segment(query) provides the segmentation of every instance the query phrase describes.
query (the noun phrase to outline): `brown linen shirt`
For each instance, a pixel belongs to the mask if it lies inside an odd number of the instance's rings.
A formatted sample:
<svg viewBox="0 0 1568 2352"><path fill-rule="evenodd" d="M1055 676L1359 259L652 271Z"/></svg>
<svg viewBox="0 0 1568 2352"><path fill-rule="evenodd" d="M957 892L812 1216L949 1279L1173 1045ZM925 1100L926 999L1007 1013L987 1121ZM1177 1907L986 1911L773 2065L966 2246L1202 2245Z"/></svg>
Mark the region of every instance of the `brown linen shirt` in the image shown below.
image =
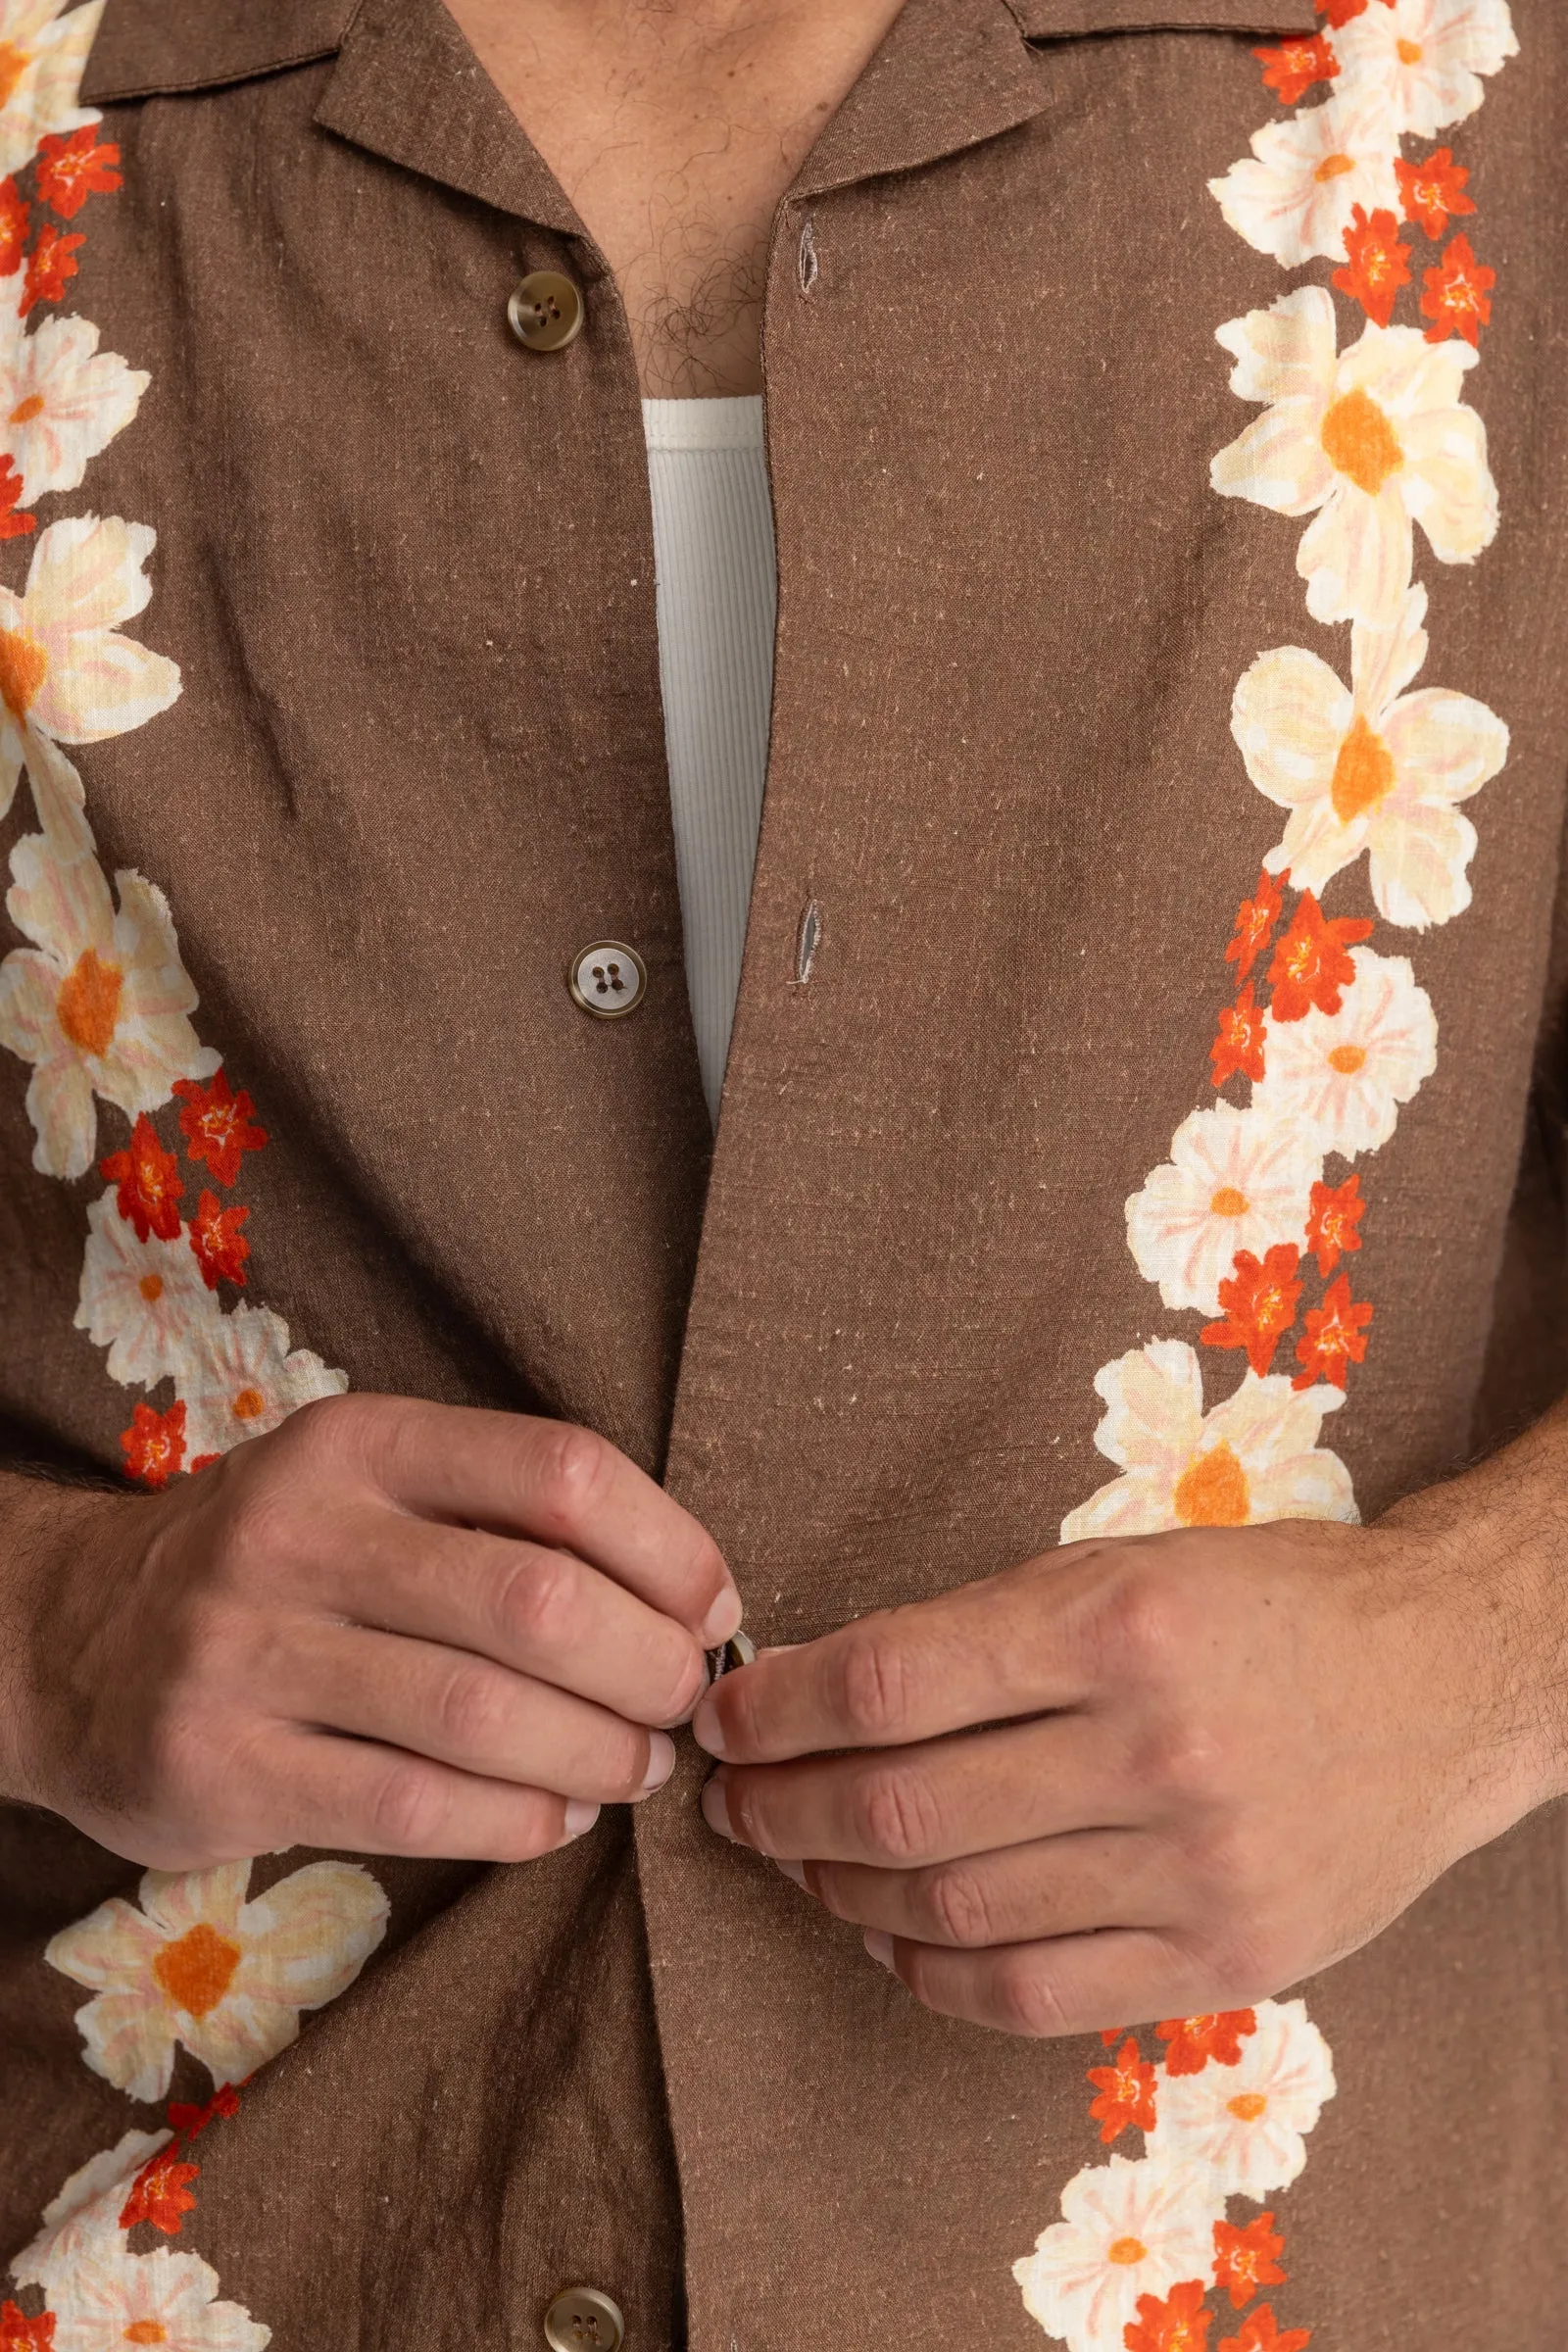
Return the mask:
<svg viewBox="0 0 1568 2352"><path fill-rule="evenodd" d="M755 898L720 1127L711 1152L685 996L659 692L649 502L633 352L609 270L436 0L109 0L74 112L67 68L98 21L11 3L0 241L32 339L11 347L0 684L12 925L0 1002L0 1396L13 1450L175 1476L336 1384L568 1416L661 1472L725 1547L759 1640L790 1641L990 1572L1096 1526L1376 1512L1545 1404L1564 1385L1564 565L1568 565L1562 158L1568 147L1568 17L1535 0L910 0L777 214L765 306L766 415L780 569L773 737ZM1141 2038L1161 2121L1149 2138L1084 2081L1121 2052L1008 2039L928 2015L775 1870L705 1832L693 1755L662 1797L550 1860L507 1871L295 1855L159 1882L34 1812L0 1813L0 2256L18 2250L0 2343L45 2350L487 2352L533 2345L553 2292L588 2278L622 2304L632 2351L825 2352L855 2340L1151 2352L1555 2344L1567 2226L1564 1847L1555 1810L1461 1865L1377 1942L1290 1999ZM604 936L635 944L651 981L633 1018L596 1023L564 985L575 951ZM549 357L513 339L507 296L539 267L583 287L585 331ZM1250 2246L1260 2292L1209 2290L1212 2335L1178 2336L1180 2283L1207 2285L1218 2229ZM1264 1281L1305 1288L1272 1346Z"/></svg>

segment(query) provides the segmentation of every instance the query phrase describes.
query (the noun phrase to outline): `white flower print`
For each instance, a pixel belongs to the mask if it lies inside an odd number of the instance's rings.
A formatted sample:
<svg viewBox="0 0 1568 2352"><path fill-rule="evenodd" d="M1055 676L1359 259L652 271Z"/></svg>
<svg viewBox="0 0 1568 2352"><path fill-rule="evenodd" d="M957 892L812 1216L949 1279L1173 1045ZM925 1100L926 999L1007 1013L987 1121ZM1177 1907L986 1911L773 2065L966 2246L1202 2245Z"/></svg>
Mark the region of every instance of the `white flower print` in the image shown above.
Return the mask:
<svg viewBox="0 0 1568 2352"><path fill-rule="evenodd" d="M39 2284L50 2290L56 2276L69 2277L89 2239L112 2234L124 2244L118 2219L135 2176L151 2156L171 2142L173 2133L165 2130L155 2132L127 2132L113 2148L100 2152L71 2176L45 2209L41 2230L9 2266L18 2285Z"/></svg>
<svg viewBox="0 0 1568 2352"><path fill-rule="evenodd" d="M106 1368L111 1378L128 1386L151 1386L179 1370L205 1331L219 1320L219 1308L183 1229L178 1240L139 1239L133 1226L120 1214L113 1191L88 1206L89 1231L74 1325L86 1331L94 1345L109 1348Z"/></svg>
<svg viewBox="0 0 1568 2352"><path fill-rule="evenodd" d="M1256 2009L1256 2032L1243 2043L1240 2063L1232 2067L1209 2065L1197 2075L1167 2078L1161 2084L1158 2121L1149 2142L1151 2155L1174 2162L1186 2160L1202 2167L1219 2198L1238 2193L1259 2199L1294 2182L1307 2160L1303 2135L1311 2131L1336 2086L1328 2045L1300 2000L1259 2003Z"/></svg>
<svg viewBox="0 0 1568 2352"><path fill-rule="evenodd" d="M1429 997L1415 982L1410 960L1359 948L1350 951L1356 979L1344 990L1338 1014L1312 1009L1298 1022L1266 1021L1264 1053L1266 1076L1252 1091L1255 1113L1288 1119L1309 1132L1317 1149L1349 1157L1381 1148L1394 1133L1399 1105L1409 1101L1437 1065L1437 1023Z"/></svg>
<svg viewBox="0 0 1568 2352"><path fill-rule="evenodd" d="M352 1983L385 1933L388 1903L376 1882L359 1865L330 1861L308 1864L247 1902L251 1862L241 1861L181 1875L148 1871L140 1882L140 1909L117 1896L52 1939L44 1954L50 1965L95 1992L76 2016L87 2065L135 2100L154 2101L167 2094L176 2043L209 2069L216 2083L238 2082L296 2039L300 2011L331 2001Z"/></svg>
<svg viewBox="0 0 1568 2352"><path fill-rule="evenodd" d="M125 2352L125 2346L160 2346L163 2352L263 2352L271 2330L254 2321L242 2306L219 2299L220 2279L210 2265L197 2256L161 2247L145 2254L129 2254L121 2232L100 2231L85 2241L75 2262L55 2278L50 2294L55 2326L53 2352Z"/></svg>
<svg viewBox="0 0 1568 2352"><path fill-rule="evenodd" d="M225 1452L244 1440L268 1433L302 1404L347 1390L347 1374L327 1367L319 1356L308 1349L291 1350L288 1325L271 1310L242 1304L196 1330L194 1344L175 1371L179 1392L187 1402L187 1459L193 1462L208 1454Z"/></svg>
<svg viewBox="0 0 1568 2352"><path fill-rule="evenodd" d="M172 705L181 689L177 664L121 633L117 625L143 611L152 593L143 569L157 540L152 528L90 515L56 521L39 534L23 596L0 586L0 817L9 809L23 763L32 778L41 823L64 855L77 854L92 842L81 811L81 780L56 745L91 743L140 726Z"/></svg>
<svg viewBox="0 0 1568 2352"><path fill-rule="evenodd" d="M1350 688L1315 654L1294 646L1263 653L1239 681L1231 724L1251 780L1269 799L1292 811L1282 839L1264 861L1272 871L1289 870L1294 886L1320 894L1333 875L1367 851L1372 898L1385 920L1417 929L1447 921L1471 903L1467 867L1476 844L1475 827L1454 808L1493 778L1507 760L1508 729L1486 706L1467 696L1440 689L1403 692L1425 662L1427 591L1416 586L1394 629L1352 628Z"/></svg>
<svg viewBox="0 0 1568 2352"><path fill-rule="evenodd" d="M1398 625L1411 583L1412 523L1419 522L1441 562L1471 563L1496 534L1497 505L1481 418L1461 401L1462 378L1479 354L1461 339L1431 346L1417 329L1367 324L1356 344L1339 355L1333 299L1325 287L1311 284L1220 327L1216 337L1236 359L1230 386L1244 399L1267 403L1265 413L1212 461L1214 490L1295 516L1313 515L1297 554L1310 614L1322 622L1356 620L1385 628Z"/></svg>
<svg viewBox="0 0 1568 2352"><path fill-rule="evenodd" d="M220 1054L199 1045L189 1018L198 997L182 966L167 902L157 888L132 870L116 874L121 907L116 911L104 874L90 854L61 861L42 836L26 836L12 849L13 887L6 898L11 917L35 947L13 951L0 965L0 1044L34 1066L25 1103L37 1136L32 1162L43 1173L73 1180L86 1172L95 1154L98 1095L134 1117L169 1101L175 1079L208 1077L219 1067Z"/></svg>
<svg viewBox="0 0 1568 2352"><path fill-rule="evenodd" d="M0 11L0 177L24 168L44 133L72 130L101 120L95 113L79 109L79 79L103 11L104 0L95 0L61 17L59 0L6 0Z"/></svg>
<svg viewBox="0 0 1568 2352"><path fill-rule="evenodd" d="M1275 1243L1298 1238L1305 1222L1312 1184L1322 1176L1322 1154L1308 1134L1278 1115L1267 1118L1223 1102L1191 1113L1173 1137L1170 1160L1152 1171L1143 1189L1126 1201L1128 1245L1144 1278L1157 1283L1165 1305L1215 1314L1219 1309L1218 1284L1230 1274L1236 1251L1245 1249L1261 1257Z"/></svg>
<svg viewBox="0 0 1568 2352"><path fill-rule="evenodd" d="M1246 1373L1236 1393L1204 1415L1200 1360L1187 1343L1158 1340L1104 1366L1094 1383L1107 1409L1095 1435L1096 1446L1124 1471L1066 1516L1060 1542L1159 1533L1192 1526L1260 1524L1297 1517L1354 1522L1358 1516L1348 1472L1338 1456L1317 1445L1323 1415L1343 1402L1342 1394L1322 1384L1298 1393L1286 1376Z"/></svg>
<svg viewBox="0 0 1568 2352"><path fill-rule="evenodd" d="M1112 2156L1106 2164L1085 2168L1068 2182L1061 2196L1062 2220L1043 2230L1032 2253L1012 2265L1027 2309L1049 2334L1063 2339L1072 2352L1121 2352L1126 2327L1137 2320L1141 2295L1164 2296L1180 2280L1206 2278L1213 2260L1212 2223L1218 2206L1200 2173L1188 2163L1160 2164Z"/></svg>
<svg viewBox="0 0 1568 2352"><path fill-rule="evenodd" d="M1358 203L1368 212L1398 205L1398 188L1394 167L1398 148L1385 91L1375 79L1362 88L1299 112L1289 121L1269 122L1251 137L1252 153L1208 184L1228 224L1250 244L1293 270L1317 255L1344 260L1344 233Z"/></svg>
<svg viewBox="0 0 1568 2352"><path fill-rule="evenodd" d="M1383 0L1344 26L1334 37L1346 88L1378 95L1390 110L1394 131L1427 137L1473 115L1486 96L1481 76L1494 74L1519 50L1506 0Z"/></svg>
<svg viewBox="0 0 1568 2352"><path fill-rule="evenodd" d="M23 483L23 502L29 505L45 493L69 491L81 485L87 465L134 416L150 378L115 354L98 352L99 327L78 317L48 318L31 334L20 331L0 340L0 449L11 455Z"/></svg>

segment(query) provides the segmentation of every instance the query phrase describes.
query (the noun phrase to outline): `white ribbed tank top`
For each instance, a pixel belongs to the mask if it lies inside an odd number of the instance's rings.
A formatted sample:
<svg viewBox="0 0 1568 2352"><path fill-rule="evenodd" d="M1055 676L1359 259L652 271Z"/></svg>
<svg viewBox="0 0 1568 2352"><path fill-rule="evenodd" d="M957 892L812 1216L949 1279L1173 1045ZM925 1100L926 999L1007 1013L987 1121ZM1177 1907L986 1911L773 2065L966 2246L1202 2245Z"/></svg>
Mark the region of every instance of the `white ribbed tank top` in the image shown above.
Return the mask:
<svg viewBox="0 0 1568 2352"><path fill-rule="evenodd" d="M706 1097L715 1122L738 987L765 775L772 679L776 569L760 396L643 401L653 513L662 687L689 994Z"/></svg>

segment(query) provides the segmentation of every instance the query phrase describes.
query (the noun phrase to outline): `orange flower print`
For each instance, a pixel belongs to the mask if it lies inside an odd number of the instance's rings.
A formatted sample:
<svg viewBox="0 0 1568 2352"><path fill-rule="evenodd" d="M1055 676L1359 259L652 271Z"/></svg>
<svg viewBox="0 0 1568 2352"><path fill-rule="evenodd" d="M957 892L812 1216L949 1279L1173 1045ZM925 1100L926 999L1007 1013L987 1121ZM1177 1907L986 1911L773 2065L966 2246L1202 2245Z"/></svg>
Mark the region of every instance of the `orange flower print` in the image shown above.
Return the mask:
<svg viewBox="0 0 1568 2352"><path fill-rule="evenodd" d="M1369 0L1316 0L1317 12L1324 16L1332 28L1337 30L1365 12Z"/></svg>
<svg viewBox="0 0 1568 2352"><path fill-rule="evenodd" d="M1352 207L1352 221L1343 233L1348 264L1333 272L1333 286L1357 302L1377 325L1390 326L1397 291L1411 279L1408 263L1412 247L1399 241L1398 224L1392 210L1377 210L1369 216L1359 202Z"/></svg>
<svg viewBox="0 0 1568 2352"><path fill-rule="evenodd" d="M181 1225L179 1202L184 1188L176 1157L162 1147L149 1117L143 1112L136 1120L129 1146L100 1161L100 1171L107 1181L118 1186L118 1206L121 1216L134 1227L138 1240L146 1243L151 1233L168 1242L177 1238Z"/></svg>
<svg viewBox="0 0 1568 2352"><path fill-rule="evenodd" d="M0 183L0 275L10 276L15 274L23 263L29 220L29 207L17 190L14 178L8 175Z"/></svg>
<svg viewBox="0 0 1568 2352"><path fill-rule="evenodd" d="M190 1159L204 1162L221 1185L231 1186L238 1176L244 1152L262 1150L268 1142L268 1135L254 1120L254 1105L247 1090L233 1094L225 1071L220 1068L207 1085L188 1079L176 1080L172 1091L180 1101L179 1125Z"/></svg>
<svg viewBox="0 0 1568 2352"><path fill-rule="evenodd" d="M1288 2276L1277 2264L1285 2243L1283 2235L1274 2231L1274 2214L1264 2211L1243 2229L1221 2219L1213 2224L1215 2249L1214 2283L1216 2291L1228 2293L1234 2309L1241 2309L1253 2298L1260 2286L1285 2283Z"/></svg>
<svg viewBox="0 0 1568 2352"><path fill-rule="evenodd" d="M1200 2280L1177 2283L1165 2299L1144 2294L1138 2301L1138 2321L1124 2327L1124 2341L1128 2352L1204 2352L1213 2316L1204 2303L1205 2287Z"/></svg>
<svg viewBox="0 0 1568 2352"><path fill-rule="evenodd" d="M1294 1245L1271 1246L1262 1259L1245 1250L1236 1252L1234 1276L1221 1280L1217 1291L1224 1320L1205 1325L1201 1333L1202 1344L1220 1348L1245 1348L1252 1371L1261 1379L1268 1374L1278 1343L1294 1323L1302 1285L1296 1277L1300 1254Z"/></svg>
<svg viewBox="0 0 1568 2352"><path fill-rule="evenodd" d="M1435 321L1427 330L1426 341L1438 344L1456 331L1472 348L1478 348L1481 326L1490 323L1492 312L1490 293L1495 282L1495 271L1478 263L1466 235L1460 234L1448 242L1440 264L1424 272L1427 290L1421 301L1422 315Z"/></svg>
<svg viewBox="0 0 1568 2352"><path fill-rule="evenodd" d="M1124 2026L1110 2029L1101 2029L1101 2037L1102 2044L1107 2047L1114 2046L1128 2031Z"/></svg>
<svg viewBox="0 0 1568 2352"><path fill-rule="evenodd" d="M1420 225L1433 241L1444 235L1450 218L1474 214L1476 205L1463 191L1470 175L1468 170L1453 163L1451 149L1444 146L1419 165L1396 158L1395 168L1399 183L1405 219Z"/></svg>
<svg viewBox="0 0 1568 2352"><path fill-rule="evenodd" d="M1371 1303L1352 1301L1348 1275L1341 1274L1326 1293L1323 1307L1307 1311L1304 1337L1298 1342L1296 1353L1304 1368L1292 1382L1296 1390L1310 1388L1321 1378L1345 1390L1348 1363L1364 1361L1367 1346L1366 1332L1375 1312Z"/></svg>
<svg viewBox="0 0 1568 2352"><path fill-rule="evenodd" d="M214 2094L213 2098L201 2105L170 2100L167 2110L169 2127L188 2141L199 2135L217 2117L231 2118L238 2113L240 2104L238 2089L225 2082Z"/></svg>
<svg viewBox="0 0 1568 2352"><path fill-rule="evenodd" d="M149 2223L167 2236L180 2233L183 2214L195 2210L197 2201L186 2184L199 2177L200 2167L179 2160L177 2147L166 2146L151 2157L134 2179L127 2200L120 2215L119 2226L126 2230L140 2223Z"/></svg>
<svg viewBox="0 0 1568 2352"><path fill-rule="evenodd" d="M126 1475L153 1490L161 1490L180 1469L185 1450L185 1401L178 1399L163 1414L144 1402L135 1403L132 1425L121 1435L120 1443L125 1457Z"/></svg>
<svg viewBox="0 0 1568 2352"><path fill-rule="evenodd" d="M1264 1049L1266 1011L1254 1002L1253 984L1249 980L1233 1005L1220 1008L1216 1038L1210 1049L1214 1087L1219 1088L1238 1072L1256 1082L1265 1076Z"/></svg>
<svg viewBox="0 0 1568 2352"><path fill-rule="evenodd" d="M49 222L40 229L27 263L19 316L25 318L38 302L58 302L63 298L68 280L76 274L78 265L74 255L86 240L82 234L63 234Z"/></svg>
<svg viewBox="0 0 1568 2352"><path fill-rule="evenodd" d="M39 143L36 184L39 193L62 218L74 219L91 193L116 191L122 186L122 176L115 167L121 163L121 149L115 142L97 143L96 124L88 123L69 135L48 134Z"/></svg>
<svg viewBox="0 0 1568 2352"><path fill-rule="evenodd" d="M1313 892L1303 892L1285 935L1275 950L1268 974L1273 990L1271 1010L1276 1019L1286 1022L1303 1019L1313 1008L1332 1015L1341 1009L1343 989L1354 982L1357 973L1348 949L1369 937L1374 925L1369 918L1325 918Z"/></svg>
<svg viewBox="0 0 1568 2352"><path fill-rule="evenodd" d="M1338 1188L1317 1181L1312 1187L1306 1234L1306 1250L1316 1257L1319 1272L1325 1279L1333 1273L1343 1254L1360 1250L1361 1238L1356 1229L1367 1203L1359 1191L1359 1178L1353 1174Z"/></svg>
<svg viewBox="0 0 1568 2352"><path fill-rule="evenodd" d="M1236 2012L1207 2014L1163 2021L1155 2029L1160 2039L1168 2044L1165 2059L1166 2072L1173 2077L1200 2074L1210 2061L1224 2065L1238 2065L1241 2060L1241 2040L1256 2033L1256 2013L1250 2008Z"/></svg>
<svg viewBox="0 0 1568 2352"><path fill-rule="evenodd" d="M12 454L0 455L0 540L29 534L36 528L36 514L19 510L24 488L24 478L17 470Z"/></svg>
<svg viewBox="0 0 1568 2352"><path fill-rule="evenodd" d="M27 2318L14 2301L7 2299L0 2306L0 2352L52 2352L55 2343L56 2316L47 2311L35 2318Z"/></svg>
<svg viewBox="0 0 1568 2352"><path fill-rule="evenodd" d="M1090 2105L1091 2118L1101 2124L1101 2140L1109 2145L1130 2126L1152 2132L1155 2125L1154 2066L1141 2059L1136 2039L1128 2035L1113 2065L1088 2070L1088 2080L1100 2094Z"/></svg>
<svg viewBox="0 0 1568 2352"><path fill-rule="evenodd" d="M1311 2339L1310 2329L1293 2329L1280 2333L1270 2305L1261 2306L1242 2324L1239 2333L1222 2339L1217 2352L1304 2352Z"/></svg>
<svg viewBox="0 0 1568 2352"><path fill-rule="evenodd" d="M1283 908L1283 883L1288 877L1275 878L1262 870L1254 897L1243 902L1237 915L1233 937L1226 950L1226 959L1238 963L1238 979L1246 981L1258 956L1269 943Z"/></svg>
<svg viewBox="0 0 1568 2352"><path fill-rule="evenodd" d="M209 1290L215 1290L222 1277L241 1287L245 1287L244 1263L250 1253L250 1245L238 1229L250 1215L249 1207L241 1205L224 1209L216 1194L204 1188L189 1230L190 1245Z"/></svg>
<svg viewBox="0 0 1568 2352"><path fill-rule="evenodd" d="M1289 41L1278 48L1256 48L1252 55L1263 64L1263 83L1274 90L1283 106L1294 107L1316 82L1331 80L1339 75L1340 66L1326 35L1321 31L1311 37Z"/></svg>

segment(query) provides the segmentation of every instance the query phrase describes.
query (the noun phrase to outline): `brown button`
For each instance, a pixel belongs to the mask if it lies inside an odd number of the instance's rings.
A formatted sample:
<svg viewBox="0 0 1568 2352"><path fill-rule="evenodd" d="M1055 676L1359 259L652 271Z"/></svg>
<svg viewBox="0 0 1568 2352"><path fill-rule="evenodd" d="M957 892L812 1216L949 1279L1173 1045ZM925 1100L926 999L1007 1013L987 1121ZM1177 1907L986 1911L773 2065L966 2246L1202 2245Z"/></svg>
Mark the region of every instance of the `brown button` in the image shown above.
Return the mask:
<svg viewBox="0 0 1568 2352"><path fill-rule="evenodd" d="M581 329L584 312L581 293L573 281L559 272L544 270L528 273L514 289L508 303L508 319L518 340L531 350L544 353L557 351L571 343Z"/></svg>
<svg viewBox="0 0 1568 2352"><path fill-rule="evenodd" d="M647 990L647 970L637 952L621 942L602 941L583 949L574 959L567 976L571 996L579 1006L600 1018L615 1018L630 1012L640 1004Z"/></svg>
<svg viewBox="0 0 1568 2352"><path fill-rule="evenodd" d="M592 2286L577 2286L561 2291L551 2303L544 2317L544 2334L554 2352L618 2352L624 2337L623 2313L610 2296Z"/></svg>

